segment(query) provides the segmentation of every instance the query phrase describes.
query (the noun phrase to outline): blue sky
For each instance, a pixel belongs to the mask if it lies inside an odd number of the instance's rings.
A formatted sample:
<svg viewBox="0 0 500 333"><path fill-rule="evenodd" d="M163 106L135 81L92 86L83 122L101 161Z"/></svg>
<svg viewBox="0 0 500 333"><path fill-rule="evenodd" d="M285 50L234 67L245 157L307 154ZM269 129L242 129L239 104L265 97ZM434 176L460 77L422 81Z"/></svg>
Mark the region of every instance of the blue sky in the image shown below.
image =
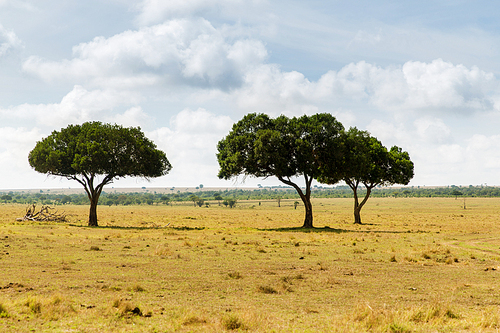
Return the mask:
<svg viewBox="0 0 500 333"><path fill-rule="evenodd" d="M166 153L174 168L169 175L147 182L140 179L122 179L113 183L115 187L146 186L152 187L189 186L254 186L258 184L280 184L276 179L217 180L216 143L229 132L232 124L250 112L264 112L274 116L281 114L291 116L329 111L347 127L354 126L369 131L387 146L397 145L408 151L415 164L415 176L410 185L500 185L500 80L500 17L496 1L313 1L224 0L144 1L114 0L100 1L0 0L0 179L0 189L79 187L75 183L38 174L29 167L27 156L38 140L72 123L96 120L140 127Z"/></svg>

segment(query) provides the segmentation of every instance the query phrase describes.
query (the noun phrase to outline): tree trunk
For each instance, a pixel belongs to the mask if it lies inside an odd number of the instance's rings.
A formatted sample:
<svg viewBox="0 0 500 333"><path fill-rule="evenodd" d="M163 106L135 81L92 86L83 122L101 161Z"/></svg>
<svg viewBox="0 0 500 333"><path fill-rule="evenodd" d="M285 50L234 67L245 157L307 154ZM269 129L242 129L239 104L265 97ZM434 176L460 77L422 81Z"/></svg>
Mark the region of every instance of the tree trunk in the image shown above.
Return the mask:
<svg viewBox="0 0 500 333"><path fill-rule="evenodd" d="M360 213L361 209L361 207L359 206L355 206L354 209L354 224L362 224L361 219Z"/></svg>
<svg viewBox="0 0 500 333"><path fill-rule="evenodd" d="M370 196L371 191L372 193L372 188L376 186L376 184L368 184L370 185L365 184L366 190L366 194L360 204L358 194L358 190L359 180L345 179L344 180L348 186L351 188L354 195L354 224L362 224L361 219L361 210Z"/></svg>
<svg viewBox="0 0 500 333"><path fill-rule="evenodd" d="M98 199L94 199L93 197L90 201L90 208L89 217L88 226L96 227L98 226L97 217L97 207Z"/></svg>
<svg viewBox="0 0 500 333"><path fill-rule="evenodd" d="M313 220L312 205L310 201L310 198L305 198L304 196L303 200L305 209L305 216L304 223L302 227L303 228L313 228Z"/></svg>
<svg viewBox="0 0 500 333"><path fill-rule="evenodd" d="M367 201L371 193L372 188L376 185L371 185L369 186L365 184L366 189L367 191L365 196L361 203L359 202L359 198L357 192L357 190L359 182L355 181L354 182L350 181L346 181L346 183L350 186L353 191L354 197L354 224L362 224L361 216L360 213L362 208Z"/></svg>
<svg viewBox="0 0 500 333"><path fill-rule="evenodd" d="M360 206L358 197L357 192L357 183L354 184L356 185L351 186L354 196L354 224L362 224L361 219L360 213L362 206Z"/></svg>
<svg viewBox="0 0 500 333"><path fill-rule="evenodd" d="M311 185L313 178L306 175L304 175L306 186L306 190L305 195L299 186L288 179L284 179L283 177L278 177L279 180L287 185L294 187L299 195L304 204L305 212L305 217L304 222L302 228L313 228L313 220L312 205L310 200L311 190Z"/></svg>
<svg viewBox="0 0 500 333"><path fill-rule="evenodd" d="M68 177L68 179L76 180L83 186L88 197L90 202L90 206L89 219L88 226L94 227L98 226L97 217L97 206L99 198L103 188L107 184L112 183L115 176L114 174L110 174L104 177L101 183L94 188L95 175L93 174L88 175L84 173L81 179L75 176Z"/></svg>

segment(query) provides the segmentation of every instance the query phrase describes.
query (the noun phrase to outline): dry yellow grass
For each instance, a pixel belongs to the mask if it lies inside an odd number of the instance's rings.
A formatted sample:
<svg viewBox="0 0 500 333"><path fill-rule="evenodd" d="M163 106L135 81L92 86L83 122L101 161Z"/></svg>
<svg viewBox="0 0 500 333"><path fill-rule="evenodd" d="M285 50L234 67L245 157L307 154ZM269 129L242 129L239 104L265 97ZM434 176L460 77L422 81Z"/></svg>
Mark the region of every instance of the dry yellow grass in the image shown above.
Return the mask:
<svg viewBox="0 0 500 333"><path fill-rule="evenodd" d="M500 236L500 199L467 199L467 209L463 210L463 200L427 198L411 199L371 198L361 215L366 225L352 225L352 199L317 199L313 200L316 230L308 232L294 228L302 224L303 210L293 208L293 200L281 202L281 208L274 202L239 202L238 208L230 209L213 204L210 208L174 206L98 207L101 228L85 227L88 210L87 206L65 206L72 215L70 223L38 223L16 222L14 218L22 216L25 206L1 205L0 234L0 332L38 331L83 332L213 332L237 330L261 332L421 332L444 331L495 332L500 329Z"/></svg>

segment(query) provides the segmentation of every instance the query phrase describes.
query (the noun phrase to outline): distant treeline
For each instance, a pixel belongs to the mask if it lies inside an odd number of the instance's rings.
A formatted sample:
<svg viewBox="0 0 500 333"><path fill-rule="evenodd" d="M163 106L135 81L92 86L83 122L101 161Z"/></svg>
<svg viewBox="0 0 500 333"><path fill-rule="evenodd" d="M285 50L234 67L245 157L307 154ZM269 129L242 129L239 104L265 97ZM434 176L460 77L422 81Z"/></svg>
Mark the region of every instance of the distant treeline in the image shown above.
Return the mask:
<svg viewBox="0 0 500 333"><path fill-rule="evenodd" d="M241 201L248 200L299 199L297 192L292 188L279 187L275 188L243 189L237 189L218 191L200 189L192 192L187 191L183 192L172 190L172 193L159 193L149 190L138 192L114 193L103 192L100 198L99 205L149 205L168 204L186 202L192 202L196 204L200 202L221 202L235 200ZM384 187L376 188L372 191L371 197L483 197L500 197L500 187L482 186L471 186L465 187L453 186L433 188L421 187L388 188ZM63 204L88 205L89 200L86 194L51 194L49 190L41 190L37 192L0 192L0 203L9 203L32 204L34 203L58 205ZM352 190L347 186L338 186L334 188L325 188L318 186L313 188L312 197L317 198L353 198ZM360 195L364 195L361 191Z"/></svg>

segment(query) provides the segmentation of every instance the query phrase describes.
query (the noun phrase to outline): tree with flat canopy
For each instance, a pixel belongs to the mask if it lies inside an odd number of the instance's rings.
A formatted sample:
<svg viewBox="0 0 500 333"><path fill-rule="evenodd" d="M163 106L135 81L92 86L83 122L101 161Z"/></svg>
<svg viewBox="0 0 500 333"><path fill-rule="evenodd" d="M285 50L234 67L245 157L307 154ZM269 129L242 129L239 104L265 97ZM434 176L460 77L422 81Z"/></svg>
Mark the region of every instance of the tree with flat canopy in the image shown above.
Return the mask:
<svg viewBox="0 0 500 333"><path fill-rule="evenodd" d="M356 128L350 128L350 130L342 134L342 151L343 159L340 168L342 171L342 180L352 189L354 197L354 224L361 224L361 217L360 213L362 208L368 200L372 190L377 186L388 186L396 184L407 185L414 175L414 167L413 163L410 159L409 154L398 147L394 146L388 151L377 138L371 136L368 132L359 130ZM338 182L338 166L331 171L328 162L323 169L323 174L319 177L319 181L328 184L332 184ZM358 190L359 184L363 184L366 190L364 198L360 201ZM334 177L329 177L331 173Z"/></svg>
<svg viewBox="0 0 500 333"><path fill-rule="evenodd" d="M232 129L226 137L218 142L218 151L217 156L220 168L218 177L222 179L230 179L241 175L267 178L273 176L285 184L291 186L296 190L304 204L305 209L304 228L313 228L313 219L311 198L311 187L312 181L321 175L321 166L326 158L333 163L329 168L333 180L336 161L340 159L338 152L339 137L344 128L332 115L327 113L289 118L283 115L273 119L265 114L250 113L233 125ZM302 177L305 183L304 190L295 179Z"/></svg>
<svg viewBox="0 0 500 333"><path fill-rule="evenodd" d="M115 180L128 176L139 177L147 179L166 175L172 168L164 152L158 150L153 142L146 138L139 127L125 128L119 125L114 125L97 122L87 122L80 125L71 125L58 131L53 131L52 134L38 142L35 147L29 154L29 164L38 172L53 176L58 176L79 182L84 188L90 201L89 226L98 226L97 217L97 206L99 198L104 186L111 183Z"/></svg>

